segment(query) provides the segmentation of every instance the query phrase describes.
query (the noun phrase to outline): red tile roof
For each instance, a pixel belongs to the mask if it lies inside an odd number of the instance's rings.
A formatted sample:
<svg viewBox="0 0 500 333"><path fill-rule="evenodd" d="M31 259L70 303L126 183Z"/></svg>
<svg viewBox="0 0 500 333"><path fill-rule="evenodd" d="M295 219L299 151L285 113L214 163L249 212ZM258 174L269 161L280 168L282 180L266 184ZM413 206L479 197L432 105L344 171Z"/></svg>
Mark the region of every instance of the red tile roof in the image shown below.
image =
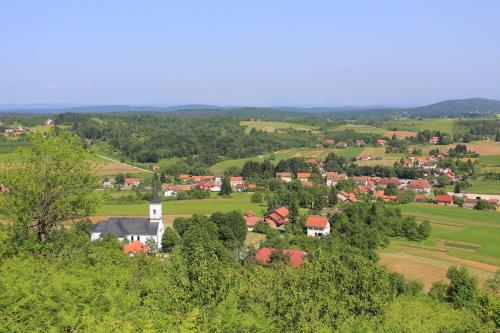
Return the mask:
<svg viewBox="0 0 500 333"><path fill-rule="evenodd" d="M188 179L191 177L187 174L182 174L178 176L180 177L178 178L183 179Z"/></svg>
<svg viewBox="0 0 500 333"><path fill-rule="evenodd" d="M453 197L449 195L437 195L436 197L436 201L438 202L447 203L453 203Z"/></svg>
<svg viewBox="0 0 500 333"><path fill-rule="evenodd" d="M143 179L135 178L125 178L125 184L129 184L127 185L138 183L142 183L143 181Z"/></svg>
<svg viewBox="0 0 500 333"><path fill-rule="evenodd" d="M243 177L236 176L234 177L230 177L230 181L233 182L239 181L243 181Z"/></svg>
<svg viewBox="0 0 500 333"><path fill-rule="evenodd" d="M327 217L325 216L310 215L307 219L305 225L307 227L312 227L325 228L329 222Z"/></svg>
<svg viewBox="0 0 500 333"><path fill-rule="evenodd" d="M310 177L310 173L304 173L300 172L298 173L297 174L297 178L308 178Z"/></svg>
<svg viewBox="0 0 500 333"><path fill-rule="evenodd" d="M258 250L255 257L257 261L263 264L267 264L271 263L271 255L274 250L278 251L282 251L282 252L290 257L290 263L295 267L299 267L303 264L304 258L307 254L306 252L298 250L290 249L279 249L267 247L263 247Z"/></svg>
<svg viewBox="0 0 500 333"><path fill-rule="evenodd" d="M290 177L293 175L289 172L278 172L277 174L276 172L276 177Z"/></svg>
<svg viewBox="0 0 500 333"><path fill-rule="evenodd" d="M128 244L123 247L123 252L127 254L131 254L136 255L139 253L148 253L150 250L149 246L146 245L142 243L138 240Z"/></svg>

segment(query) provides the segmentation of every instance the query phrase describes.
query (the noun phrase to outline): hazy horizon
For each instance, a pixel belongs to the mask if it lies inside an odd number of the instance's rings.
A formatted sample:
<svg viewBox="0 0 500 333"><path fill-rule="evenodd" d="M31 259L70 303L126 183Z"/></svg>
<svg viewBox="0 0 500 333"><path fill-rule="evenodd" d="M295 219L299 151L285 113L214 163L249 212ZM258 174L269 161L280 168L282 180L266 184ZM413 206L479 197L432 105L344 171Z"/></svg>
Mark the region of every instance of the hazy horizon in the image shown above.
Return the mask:
<svg viewBox="0 0 500 333"><path fill-rule="evenodd" d="M500 100L500 44L496 42L500 28L500 2L482 1L427 1L396 3L388 1L363 3L320 1L306 4L292 1L237 3L218 1L207 3L184 2L180 3L117 1L75 3L57 0L44 2L28 1L4 3L0 15L0 33L3 51L0 63L0 104L151 105L208 104L222 106L257 106L323 107L368 106L406 107L426 105L445 100L479 97Z"/></svg>

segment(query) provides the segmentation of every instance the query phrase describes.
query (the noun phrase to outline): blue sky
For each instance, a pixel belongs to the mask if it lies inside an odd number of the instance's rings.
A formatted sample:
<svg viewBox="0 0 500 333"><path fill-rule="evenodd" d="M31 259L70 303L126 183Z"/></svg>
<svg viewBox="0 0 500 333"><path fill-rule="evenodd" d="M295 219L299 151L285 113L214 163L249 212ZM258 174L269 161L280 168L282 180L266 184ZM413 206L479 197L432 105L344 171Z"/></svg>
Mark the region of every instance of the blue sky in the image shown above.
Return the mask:
<svg viewBox="0 0 500 333"><path fill-rule="evenodd" d="M473 97L500 98L500 1L421 1L153 1L112 0L80 1L5 1L0 6L0 103L160 104L203 103L226 105L284 105L307 106L368 105L421 105L445 99Z"/></svg>

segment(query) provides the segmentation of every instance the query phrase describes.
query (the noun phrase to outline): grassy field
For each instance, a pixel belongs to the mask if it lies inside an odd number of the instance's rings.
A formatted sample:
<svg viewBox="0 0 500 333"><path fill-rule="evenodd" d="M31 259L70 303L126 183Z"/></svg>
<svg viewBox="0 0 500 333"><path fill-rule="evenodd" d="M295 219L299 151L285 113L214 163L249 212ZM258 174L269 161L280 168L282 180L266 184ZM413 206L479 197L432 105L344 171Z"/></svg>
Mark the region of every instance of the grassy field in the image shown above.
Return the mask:
<svg viewBox="0 0 500 333"><path fill-rule="evenodd" d="M379 157L383 159L379 160L357 161L356 163L361 166L366 166L364 165L373 166L379 165L386 166L393 166L396 161L400 159L404 155L400 154L385 154L385 148L381 147L366 147L363 151L359 153L357 157L364 156L372 156L374 159Z"/></svg>
<svg viewBox="0 0 500 333"><path fill-rule="evenodd" d="M387 131L385 129L366 125L348 124L344 125L342 125L334 128L330 131L335 132L348 130L352 130L359 133L364 133L383 134Z"/></svg>
<svg viewBox="0 0 500 333"><path fill-rule="evenodd" d="M482 156L500 156L500 142L497 142L490 140L486 141L477 141L465 144L468 150L473 151L478 153ZM421 149L423 153L427 153L431 150L436 148L443 153L447 153L450 148L454 148L457 144L451 144L449 145L420 145L412 146L411 149L416 148Z"/></svg>
<svg viewBox="0 0 500 333"><path fill-rule="evenodd" d="M446 133L451 134L454 132L454 126L457 120L458 119L439 118L434 119L421 119L423 120L411 119L391 120L383 122L383 126L389 130L396 128L397 130L408 131L438 130Z"/></svg>
<svg viewBox="0 0 500 333"><path fill-rule="evenodd" d="M194 200L182 200L168 201L163 203L163 211L164 215L173 215L210 214L218 211L225 212L235 210L239 210L243 212L251 210L258 214L265 210L266 206L250 202L251 193L236 193L228 198L224 198L214 195L210 199ZM145 202L130 204L105 204L96 213L97 216L144 216L148 214L148 208L149 202Z"/></svg>
<svg viewBox="0 0 500 333"><path fill-rule="evenodd" d="M468 181L471 183L471 186L466 188L464 192L472 193L489 194L500 194L500 180L488 180L481 177L477 179L472 181ZM453 191L453 186L448 187L449 191Z"/></svg>
<svg viewBox="0 0 500 333"><path fill-rule="evenodd" d="M492 155L488 156L484 155L479 157L479 163L482 172L493 172L500 173L500 155Z"/></svg>
<svg viewBox="0 0 500 333"><path fill-rule="evenodd" d="M291 128L298 130L302 130L307 131L309 130L314 131L319 128L312 126L304 124L288 122L266 121L256 120L254 121L241 121L241 126L246 126L245 132L248 134L253 127L257 130L261 130L267 132L274 132L275 130L279 130Z"/></svg>
<svg viewBox="0 0 500 333"><path fill-rule="evenodd" d="M209 170L214 173L219 173L223 172L228 168L232 166L241 168L245 162L250 160L259 161L263 161L267 158L276 163L280 160L293 157L299 157L312 158L322 160L326 157L328 153L332 152L340 156L344 156L345 158L350 159L357 156L365 148L352 147L344 149L316 148L296 148L284 150L249 158L226 160L215 164L210 167Z"/></svg>
<svg viewBox="0 0 500 333"><path fill-rule="evenodd" d="M433 280L445 280L446 269L452 265L466 265L476 274L482 284L488 278L492 276L496 270L500 268L500 212L486 211L478 211L461 208L437 206L430 204L415 203L407 205L400 205L403 215L411 215L416 217L418 221L429 220L432 224L432 230L429 238L421 242L412 242L405 239L398 239L392 240L390 246L381 251L381 263L390 269L404 274L410 278L422 280L428 288Z"/></svg>
<svg viewBox="0 0 500 333"><path fill-rule="evenodd" d="M406 138L412 137L416 136L417 132L411 131L387 131L384 133L384 137L392 138L393 136L394 135L395 135L397 139L402 140Z"/></svg>

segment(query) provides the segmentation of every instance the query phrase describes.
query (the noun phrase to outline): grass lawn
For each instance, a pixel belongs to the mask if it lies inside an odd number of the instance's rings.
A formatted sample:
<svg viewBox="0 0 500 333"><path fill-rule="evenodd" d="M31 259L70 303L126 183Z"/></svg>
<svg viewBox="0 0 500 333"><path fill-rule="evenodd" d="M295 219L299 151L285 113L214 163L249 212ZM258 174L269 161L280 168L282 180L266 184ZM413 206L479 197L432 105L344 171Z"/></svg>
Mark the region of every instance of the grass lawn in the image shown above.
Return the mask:
<svg viewBox="0 0 500 333"><path fill-rule="evenodd" d="M492 194L500 194L500 180L488 180L481 177L481 178L478 179L471 182L472 185L464 190L464 191L469 193Z"/></svg>
<svg viewBox="0 0 500 333"><path fill-rule="evenodd" d="M258 233L252 232L248 232L247 235L245 242L245 246L251 246L259 244L262 241L266 239L266 235Z"/></svg>
<svg viewBox="0 0 500 333"><path fill-rule="evenodd" d="M347 125L342 125L334 128L330 131L335 132L348 130L352 130L359 133L368 133L379 134L383 135L386 131L385 128L380 128L366 125L350 124L345 124Z"/></svg>
<svg viewBox="0 0 500 333"><path fill-rule="evenodd" d="M479 157L479 163L482 172L493 172L500 173L500 155L491 155L487 156L483 155Z"/></svg>
<svg viewBox="0 0 500 333"><path fill-rule="evenodd" d="M163 202L163 214L211 214L218 211L227 212L234 210L239 210L243 212L252 210L259 215L267 206L250 202L251 193L236 193L228 198L224 198L214 195L211 199L191 200L179 200ZM148 214L149 203L145 201L144 203L124 204L106 204L101 207L96 214L100 216L144 216Z"/></svg>
<svg viewBox="0 0 500 333"><path fill-rule="evenodd" d="M292 128L298 130L318 130L318 128L316 127L304 124L288 122L268 121L262 121L241 121L241 126L247 126L245 130L246 133L249 133L252 128L255 128L257 130L261 130L267 132L273 132L276 130Z"/></svg>

